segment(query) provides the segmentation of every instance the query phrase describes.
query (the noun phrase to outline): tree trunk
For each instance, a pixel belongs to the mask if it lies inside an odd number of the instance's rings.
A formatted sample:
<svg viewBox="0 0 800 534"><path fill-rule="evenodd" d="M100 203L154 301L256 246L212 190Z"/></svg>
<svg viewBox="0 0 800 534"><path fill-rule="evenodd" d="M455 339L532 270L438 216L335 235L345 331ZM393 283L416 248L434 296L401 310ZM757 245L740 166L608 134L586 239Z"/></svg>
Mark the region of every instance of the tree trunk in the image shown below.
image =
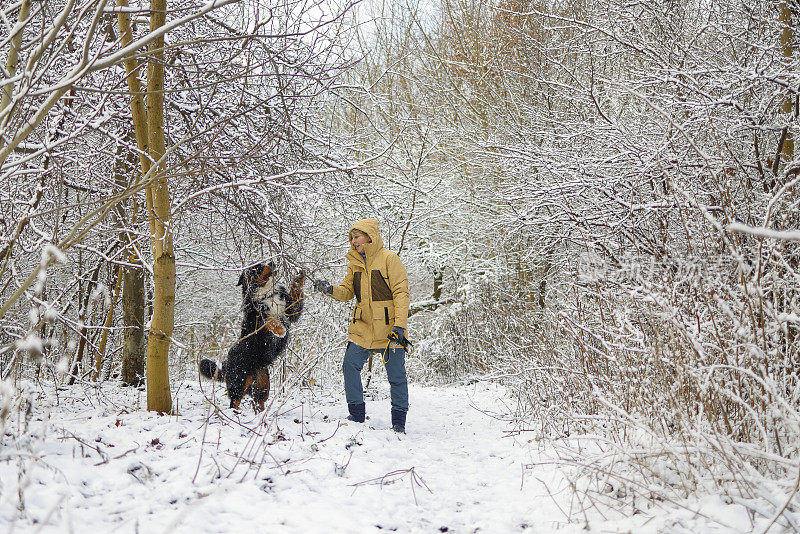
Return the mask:
<svg viewBox="0 0 800 534"><path fill-rule="evenodd" d="M9 75L8 79L4 83L2 89L2 97L0 97L0 113L9 106L12 98L15 84L13 80L16 73L16 69L18 64L18 53L21 45L24 26L20 25L17 29L17 33L12 36L6 66L6 71ZM18 17L18 22L22 23L28 18L30 10L30 0L23 0L20 6L20 11ZM9 114L4 120L0 121L0 130L7 123L8 119L11 115ZM1 147L4 139L0 136L0 145Z"/></svg>
<svg viewBox="0 0 800 534"><path fill-rule="evenodd" d="M438 268L434 271L433 286L433 300L436 304L440 301L442 293L442 289L444 276L444 268Z"/></svg>
<svg viewBox="0 0 800 534"><path fill-rule="evenodd" d="M787 64L791 62L793 55L793 19L796 14L788 1L782 1L780 5L780 11L781 35L780 40L782 52ZM798 329L790 323L782 334L785 339L785 343L782 347L784 357L791 374L797 376L800 372L797 365L797 341ZM785 130L786 134L781 146L780 155L786 164L794 159L794 144L791 132L787 126ZM796 119L798 111L793 105L797 94L791 91L784 97L781 109L786 116L789 124ZM791 308L791 295L784 289L778 299L778 308L780 312L788 312ZM787 262L792 272L797 272L799 262L797 254L787 253ZM796 187L787 193L792 201L792 205L796 205ZM790 228L797 224L796 216L787 221ZM793 179L793 175L786 176L786 181ZM778 187L782 187L785 183L778 183ZM791 272L786 274L787 278L791 276ZM794 110L795 118L791 116Z"/></svg>
<svg viewBox="0 0 800 534"><path fill-rule="evenodd" d="M139 256L136 252L133 234L129 232L126 244L129 248L128 263L137 266L126 266L123 270L123 301L123 313L124 335L121 380L124 385L137 387L145 383L145 359L147 344L144 328L145 320L145 280L144 271L140 264ZM131 108L136 142L139 149L139 160L143 177L150 171L151 164L148 154L147 123L146 110L140 81L138 75L139 64L135 58L130 57L125 60L128 87L131 95ZM129 14L121 10L117 15L120 31L121 45L126 46L133 42ZM148 215L152 210L152 188L146 187L146 205ZM138 219L137 199L133 198L133 211L129 224L135 225ZM127 0L118 0L118 5L124 8L128 6ZM120 205L119 209L121 219L126 220L124 211ZM154 228L150 217L151 236L154 232ZM131 177L135 172L131 168Z"/></svg>
<svg viewBox="0 0 800 534"><path fill-rule="evenodd" d="M103 326L100 343L96 350L95 355L93 381L100 381L105 358L108 336L110 329L112 328L116 302L117 302L121 285L121 274L120 269L115 269L114 280L114 287L109 308Z"/></svg>
<svg viewBox="0 0 800 534"><path fill-rule="evenodd" d="M153 256L154 289L153 312L148 340L146 370L148 410L167 414L172 411L168 369L168 353L174 325L175 279L175 262L170 223L171 209L165 162L159 160L165 155L165 141L163 127L164 89L164 38L160 37L152 42L150 49L151 62L148 67L147 112L148 147L151 160L157 167L153 176L153 208L149 215L151 222L151 237ZM166 0L152 0L151 5L151 33L161 27L165 23Z"/></svg>
<svg viewBox="0 0 800 534"><path fill-rule="evenodd" d="M82 288L79 292L79 300L83 300L82 307L79 314L79 322L81 323L79 347L70 367L70 375L67 382L68 385L73 385L80 370L81 365L90 333L88 324L89 320L89 307L92 294L98 283L101 269L104 261L100 260L92 273L92 275L84 295Z"/></svg>
<svg viewBox="0 0 800 534"><path fill-rule="evenodd" d="M146 340L144 329L145 307L144 272L141 268L127 267L123 269L123 295L122 299L123 311L123 324L125 325L121 379L124 385L138 387L144 383L145 371Z"/></svg>
<svg viewBox="0 0 800 534"><path fill-rule="evenodd" d="M147 114L140 82L138 75L138 61L132 57L128 57L124 62L126 70L128 87L131 95L131 109L137 146L139 150L142 176L147 176L150 170L151 162L148 156L149 152L148 147ZM132 35L129 15L122 10L118 15L118 21L120 30L121 46L128 46L132 41ZM148 213L153 209L152 187L146 187L146 201ZM127 0L118 0L118 5L123 8L129 7ZM151 235L155 233L152 217L150 220Z"/></svg>
<svg viewBox="0 0 800 534"><path fill-rule="evenodd" d="M793 44L792 9L787 1L782 1L780 5L780 22L782 27L780 41L783 55L788 61L793 57ZM788 163L793 158L794 148L794 144L791 132L787 129L785 138L783 141L781 149L784 161ZM792 113L794 96L791 92L784 97L782 105L782 112L788 115Z"/></svg>

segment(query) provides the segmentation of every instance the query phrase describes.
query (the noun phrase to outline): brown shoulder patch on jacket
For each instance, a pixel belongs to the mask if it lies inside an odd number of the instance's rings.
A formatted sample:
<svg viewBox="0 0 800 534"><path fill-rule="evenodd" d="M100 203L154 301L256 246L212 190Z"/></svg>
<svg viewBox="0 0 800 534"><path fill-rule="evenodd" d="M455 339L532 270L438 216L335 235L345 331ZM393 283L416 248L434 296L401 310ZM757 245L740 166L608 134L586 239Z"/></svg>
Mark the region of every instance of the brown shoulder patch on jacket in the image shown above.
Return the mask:
<svg viewBox="0 0 800 534"><path fill-rule="evenodd" d="M373 302L376 301L389 301L393 299L392 292L382 274L380 270L372 270L371 281L371 293Z"/></svg>
<svg viewBox="0 0 800 534"><path fill-rule="evenodd" d="M361 278L362 272L356 271L353 275L353 290L357 300L357 302L361 302L362 298L361 297Z"/></svg>

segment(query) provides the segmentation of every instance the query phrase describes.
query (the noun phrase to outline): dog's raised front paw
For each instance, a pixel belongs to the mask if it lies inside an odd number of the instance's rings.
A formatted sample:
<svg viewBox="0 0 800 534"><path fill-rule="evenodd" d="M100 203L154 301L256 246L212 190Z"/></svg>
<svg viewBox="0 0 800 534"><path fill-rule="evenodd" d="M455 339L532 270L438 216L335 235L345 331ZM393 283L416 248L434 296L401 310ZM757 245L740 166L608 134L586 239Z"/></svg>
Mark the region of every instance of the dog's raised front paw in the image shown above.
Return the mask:
<svg viewBox="0 0 800 534"><path fill-rule="evenodd" d="M280 320L274 317L267 317L264 322L265 322L265 328L278 337L284 337L287 333L286 327L282 324Z"/></svg>

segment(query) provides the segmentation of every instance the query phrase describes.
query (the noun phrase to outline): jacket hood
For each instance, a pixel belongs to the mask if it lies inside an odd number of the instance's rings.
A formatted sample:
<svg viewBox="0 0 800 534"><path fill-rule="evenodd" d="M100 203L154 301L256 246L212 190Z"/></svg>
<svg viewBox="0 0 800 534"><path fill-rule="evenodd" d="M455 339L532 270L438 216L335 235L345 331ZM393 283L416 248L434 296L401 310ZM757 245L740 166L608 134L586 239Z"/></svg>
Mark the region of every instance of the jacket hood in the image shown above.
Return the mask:
<svg viewBox="0 0 800 534"><path fill-rule="evenodd" d="M364 249L368 257L373 257L378 251L384 247L383 242L378 229L378 221L373 218L361 219L352 225L351 230L356 229L361 231L368 235L371 238L372 242L365 245ZM350 253L349 251L348 256L353 254L355 258L360 258L360 255L351 244Z"/></svg>

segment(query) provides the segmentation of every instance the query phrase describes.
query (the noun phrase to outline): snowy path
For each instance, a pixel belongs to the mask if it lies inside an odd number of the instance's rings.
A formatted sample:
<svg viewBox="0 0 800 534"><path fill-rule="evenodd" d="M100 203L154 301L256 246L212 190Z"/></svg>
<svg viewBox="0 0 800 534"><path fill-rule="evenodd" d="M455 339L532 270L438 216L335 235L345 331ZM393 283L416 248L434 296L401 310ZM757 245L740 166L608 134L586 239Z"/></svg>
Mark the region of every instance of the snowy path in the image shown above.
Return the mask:
<svg viewBox="0 0 800 534"><path fill-rule="evenodd" d="M7 427L0 454L0 531L29 532L268 532L557 532L579 533L586 524L558 470L544 465L522 469L541 460L536 445L514 443L505 433L505 423L483 412L499 410L503 390L490 385L410 388L411 407L405 436L391 432L387 391L378 385L376 399L367 401L368 422L343 424L346 411L341 395L317 388L295 392L282 406L273 406L268 417L257 416L248 408L238 415L227 409L215 414L197 382L182 383L175 397L180 417L160 417L140 409L144 393L110 385L89 393L76 388L68 392L32 391L27 395L38 397L30 417L14 420L14 428ZM588 517L591 532L663 532L664 522L643 516L610 518L594 513ZM222 389L212 392L220 406L227 405ZM573 514L568 523L564 510Z"/></svg>
<svg viewBox="0 0 800 534"><path fill-rule="evenodd" d="M312 517L324 524L337 525L341 531L358 532L381 529L406 531L505 532L519 530L540 515L529 492L520 490L523 453L501 437L503 424L470 407L471 398L462 389L412 388L413 410L409 416L409 434L397 437L389 428L388 400L367 403L371 416L365 425L349 424L340 428L336 437L303 465L307 471L294 478L287 476L275 489L277 502L284 503L280 486L299 495L297 506L287 502L274 522L298 528L309 526L308 518ZM333 406L320 410L334 418L344 415L344 406ZM333 424L319 424L319 417L315 417L313 426L327 436ZM337 466L347 464L343 477L336 476ZM485 394L481 400L490 403L496 400ZM396 472L382 484L377 479Z"/></svg>
<svg viewBox="0 0 800 534"><path fill-rule="evenodd" d="M434 388L411 386L412 409L408 418L408 434L400 437L390 430L387 394L378 387L377 400L369 400L367 424L342 424L347 411L340 399L329 393L296 392L279 410L278 419L266 418L266 425L248 409L232 420L230 410L208 417L209 406L195 382L186 383L177 396L181 417L160 417L127 407L142 401L141 393L110 388L75 399L40 391L29 428L40 436L26 443L11 440L7 432L0 470L0 525L13 525L17 532L40 528L42 532L95 531L140 532L228 532L246 528L261 532L320 532L332 529L338 532L514 532L565 520L537 480L523 480L522 465L532 461L526 447L517 447L503 434L504 424L474 408L496 410L500 392L484 385ZM34 453L41 461L10 461L14 448L17 454ZM214 392L221 405L226 403L221 391ZM18 479L23 488L21 500L16 489ZM50 424L45 428L49 403Z"/></svg>

